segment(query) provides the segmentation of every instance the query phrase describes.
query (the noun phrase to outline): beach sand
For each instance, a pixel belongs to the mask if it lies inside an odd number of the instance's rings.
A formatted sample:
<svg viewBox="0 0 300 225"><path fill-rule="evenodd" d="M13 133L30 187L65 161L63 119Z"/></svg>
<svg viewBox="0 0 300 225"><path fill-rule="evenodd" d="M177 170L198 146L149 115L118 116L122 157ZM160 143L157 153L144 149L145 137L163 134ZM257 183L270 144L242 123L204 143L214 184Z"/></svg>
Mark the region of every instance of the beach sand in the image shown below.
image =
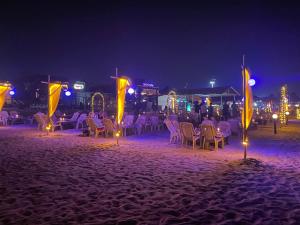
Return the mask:
<svg viewBox="0 0 300 225"><path fill-rule="evenodd" d="M80 137L74 131L60 131L47 135L29 127L17 126L0 128L0 224L120 224L124 225L139 224L231 224L271 224L300 224L300 124L292 123L287 127L281 128L276 136L272 134L272 127L266 127L250 132L249 160L245 162L241 160L243 156L243 150L238 137L230 138L230 144L217 151L211 151L168 143L168 136L166 132L127 137L120 140L120 146L111 138Z"/></svg>

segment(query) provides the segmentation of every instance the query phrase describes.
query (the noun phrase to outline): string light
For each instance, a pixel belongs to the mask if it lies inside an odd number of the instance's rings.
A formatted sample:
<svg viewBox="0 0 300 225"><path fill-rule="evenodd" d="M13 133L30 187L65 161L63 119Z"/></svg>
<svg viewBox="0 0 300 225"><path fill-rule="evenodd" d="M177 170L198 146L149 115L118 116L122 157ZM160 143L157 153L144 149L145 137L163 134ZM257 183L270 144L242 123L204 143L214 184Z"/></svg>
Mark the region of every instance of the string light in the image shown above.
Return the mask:
<svg viewBox="0 0 300 225"><path fill-rule="evenodd" d="M281 91L280 106L280 123L282 124L286 124L287 120L287 117L286 112L288 112L288 106L287 89L287 85L285 85L281 87Z"/></svg>

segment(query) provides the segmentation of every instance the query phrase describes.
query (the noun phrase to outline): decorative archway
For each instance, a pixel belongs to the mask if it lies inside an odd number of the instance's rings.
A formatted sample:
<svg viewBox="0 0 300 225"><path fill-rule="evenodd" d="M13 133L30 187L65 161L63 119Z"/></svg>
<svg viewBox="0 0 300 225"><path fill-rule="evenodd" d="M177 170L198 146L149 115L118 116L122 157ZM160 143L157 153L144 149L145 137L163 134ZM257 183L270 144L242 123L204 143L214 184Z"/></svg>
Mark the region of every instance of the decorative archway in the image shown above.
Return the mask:
<svg viewBox="0 0 300 225"><path fill-rule="evenodd" d="M94 113L95 103L95 97L98 96L100 97L99 101L99 105L101 105L101 98L102 100L102 112L104 112L105 108L104 109L105 105L105 100L103 94L99 92L97 92L93 94L91 100L91 108L93 113Z"/></svg>
<svg viewBox="0 0 300 225"><path fill-rule="evenodd" d="M169 114L169 109L171 109L173 113L177 113L178 111L177 96L176 92L175 91L171 91L168 93L167 102L168 112Z"/></svg>

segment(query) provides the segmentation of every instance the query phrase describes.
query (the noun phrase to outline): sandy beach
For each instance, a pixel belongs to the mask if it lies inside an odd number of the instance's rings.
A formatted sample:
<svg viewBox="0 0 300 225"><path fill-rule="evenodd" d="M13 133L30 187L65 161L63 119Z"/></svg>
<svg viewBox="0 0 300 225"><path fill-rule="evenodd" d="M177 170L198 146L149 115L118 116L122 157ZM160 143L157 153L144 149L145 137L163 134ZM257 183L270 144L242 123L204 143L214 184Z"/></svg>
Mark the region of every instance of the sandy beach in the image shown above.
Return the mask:
<svg viewBox="0 0 300 225"><path fill-rule="evenodd" d="M77 132L69 131L60 131L46 135L31 127L20 126L0 127L0 224L120 224L125 225L144 224L216 224L223 225L239 224L243 225L252 224L300 224L300 123L290 123L289 127L280 128L278 135L273 135L271 127L262 127L250 132L249 160L245 163L241 160L243 153L239 137L232 137L226 147L217 151L211 151L168 143L168 132L121 138L119 147L112 138L79 137Z"/></svg>

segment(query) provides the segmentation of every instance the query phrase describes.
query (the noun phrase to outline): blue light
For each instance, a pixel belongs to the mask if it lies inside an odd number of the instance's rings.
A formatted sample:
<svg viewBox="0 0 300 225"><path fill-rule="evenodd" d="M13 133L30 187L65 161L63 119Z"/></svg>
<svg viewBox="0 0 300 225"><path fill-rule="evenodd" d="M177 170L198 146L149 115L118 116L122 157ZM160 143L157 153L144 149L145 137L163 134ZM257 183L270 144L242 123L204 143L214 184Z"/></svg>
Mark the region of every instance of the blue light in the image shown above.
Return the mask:
<svg viewBox="0 0 300 225"><path fill-rule="evenodd" d="M69 91L65 91L65 95L68 97L71 96L71 92Z"/></svg>
<svg viewBox="0 0 300 225"><path fill-rule="evenodd" d="M15 95L15 91L14 90L10 90L9 93L11 96Z"/></svg>
<svg viewBox="0 0 300 225"><path fill-rule="evenodd" d="M254 86L256 82L254 79L249 79L248 83L250 86Z"/></svg>
<svg viewBox="0 0 300 225"><path fill-rule="evenodd" d="M133 88L129 88L128 91L129 94L131 95L135 92Z"/></svg>

